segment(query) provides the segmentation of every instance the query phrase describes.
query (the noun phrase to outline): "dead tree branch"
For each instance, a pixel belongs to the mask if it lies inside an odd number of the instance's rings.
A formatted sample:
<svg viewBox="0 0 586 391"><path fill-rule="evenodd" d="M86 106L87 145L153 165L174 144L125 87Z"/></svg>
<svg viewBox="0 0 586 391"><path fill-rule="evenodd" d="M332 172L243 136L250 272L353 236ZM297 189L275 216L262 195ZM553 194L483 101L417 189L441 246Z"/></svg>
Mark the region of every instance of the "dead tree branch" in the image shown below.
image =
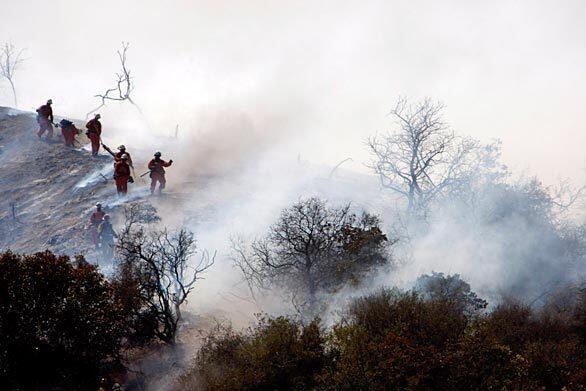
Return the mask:
<svg viewBox="0 0 586 391"><path fill-rule="evenodd" d="M182 317L180 308L186 301L196 282L202 279L201 274L211 267L214 263L216 254L210 255L207 251L203 251L197 263L192 260L197 251L194 234L187 230L169 231L165 228L161 230L148 228L143 221L139 207L125 209L126 224L119 234L117 248L123 261L137 278L143 302L150 310L158 324L154 334L163 341L171 344L175 343L176 334Z"/></svg>
<svg viewBox="0 0 586 391"><path fill-rule="evenodd" d="M331 170L328 178L331 179L332 179L337 169L346 162L349 161L353 161L353 159L349 157L339 162L336 166L331 169L333 170Z"/></svg>
<svg viewBox="0 0 586 391"><path fill-rule="evenodd" d="M122 49L117 51L120 62L121 70L116 73L116 86L105 91L106 93L94 95L94 97L99 98L101 101L100 105L86 114L86 118L106 105L107 101L127 101L130 103L142 114L140 107L135 103L131 96L131 94L135 87L132 76L127 64L127 52L130 44L126 42L122 42Z"/></svg>

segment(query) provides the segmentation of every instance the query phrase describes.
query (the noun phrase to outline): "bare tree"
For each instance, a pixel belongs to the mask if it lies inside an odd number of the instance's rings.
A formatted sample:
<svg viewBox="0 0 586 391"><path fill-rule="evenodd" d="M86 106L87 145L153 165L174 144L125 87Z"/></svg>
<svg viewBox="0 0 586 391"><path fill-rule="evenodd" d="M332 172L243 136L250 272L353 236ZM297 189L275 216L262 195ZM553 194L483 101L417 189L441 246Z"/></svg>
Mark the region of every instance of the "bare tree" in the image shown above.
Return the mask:
<svg viewBox="0 0 586 391"><path fill-rule="evenodd" d="M16 107L18 106L17 95L14 82L14 75L17 70L24 60L22 56L24 49L17 51L13 44L9 43L5 43L1 48L0 57L0 73L9 83L11 87L13 93L14 105Z"/></svg>
<svg viewBox="0 0 586 391"><path fill-rule="evenodd" d="M243 273L253 293L255 289L265 289L273 287L284 288L290 293L294 303L299 308L308 307L309 315L314 315L318 305L317 292L334 289L345 283L359 280L374 267L387 263L389 259L384 251L387 239L378 227L380 221L374 216L363 214L360 218L352 213L349 205L338 208L329 208L323 200L311 198L299 202L284 210L265 238L252 242L248 249L242 242L233 241L234 261Z"/></svg>
<svg viewBox="0 0 586 391"><path fill-rule="evenodd" d="M550 189L551 197L553 205L558 208L559 212L564 212L568 211L571 207L579 201L583 199L584 194L586 191L586 184L579 187L575 187L566 179L562 179L556 186Z"/></svg>
<svg viewBox="0 0 586 391"><path fill-rule="evenodd" d="M135 103L131 97L131 93L135 87L131 76L131 72L127 65L127 51L130 43L122 42L122 49L117 51L121 67L121 71L116 73L116 86L105 91L105 93L95 95L95 97L100 98L101 102L99 106L86 114L86 118L100 109L105 106L107 101L127 101L130 103L142 114L140 107Z"/></svg>
<svg viewBox="0 0 586 391"><path fill-rule="evenodd" d="M139 286L143 302L154 316L158 325L155 331L155 335L164 342L174 344L178 326L182 318L180 307L186 301L196 282L201 278L201 274L213 265L215 257L203 251L198 261L194 265L190 263L197 250L193 233L185 229L174 231L150 229L138 222L135 216L136 210L126 209L126 223L123 229L119 234L117 248L127 272L131 272Z"/></svg>
<svg viewBox="0 0 586 391"><path fill-rule="evenodd" d="M372 167L379 176L382 186L390 189L406 198L409 212L425 208L428 203L440 195L465 184L473 173L479 162L477 154L481 152L482 147L476 140L456 136L442 119L443 105L427 98L415 104L410 104L406 99L400 99L391 113L399 125L399 131L379 137L375 136L368 139L367 144L374 156Z"/></svg>

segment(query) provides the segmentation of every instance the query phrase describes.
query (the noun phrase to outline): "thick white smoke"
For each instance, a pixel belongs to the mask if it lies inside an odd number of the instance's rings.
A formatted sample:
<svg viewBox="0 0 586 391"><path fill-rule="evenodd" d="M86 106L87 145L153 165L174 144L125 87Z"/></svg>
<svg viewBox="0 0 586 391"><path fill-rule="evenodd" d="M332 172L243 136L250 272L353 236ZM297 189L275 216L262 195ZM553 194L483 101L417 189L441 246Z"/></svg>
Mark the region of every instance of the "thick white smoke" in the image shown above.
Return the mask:
<svg viewBox="0 0 586 391"><path fill-rule="evenodd" d="M89 7L84 2L62 1L3 1L0 17L0 41L8 40L25 49L27 59L16 78L21 110L33 110L51 96L57 115L80 120L99 103L93 96L111 87L119 67L115 53L123 39L131 43L127 59L137 88L132 92L144 115L128 104L111 102L101 110L105 141L111 148L125 143L134 159L138 176L156 149L175 162L168 170L167 196L151 199L168 226L186 225L196 233L199 248L217 252L216 263L190 295L188 308L194 313L229 317L242 326L258 311L288 311L289 305L273 295L254 304L230 258L230 237L237 234L249 239L263 235L281 210L302 197L319 195L335 205L352 201L355 207L380 215L389 235L400 222L401 203L383 188L365 165L370 158L363 142L370 135L391 127L387 114L397 96L432 96L447 104L446 120L460 133L485 141L502 138L505 163L516 172L524 170L552 184L558 176L569 177L579 186L586 177L583 147L586 143L584 102L586 98L586 54L583 30L584 1L568 1L563 8L555 1L432 2L426 1L265 2L151 1L104 1ZM502 294L515 294L529 300L556 283L578 280L583 274L583 259L569 258L551 231L512 212L494 220L472 218L508 203L494 194L488 194L478 209L439 207L426 227L410 227L410 240L402 237L395 251L401 267L379 276L366 290L389 284L407 287L422 273L437 271L461 274L481 296L496 299ZM144 196L147 183L139 180L130 191ZM8 89L0 89L0 104L9 105L11 98ZM333 173L331 168L347 158L352 158ZM89 185L97 177L89 175L81 185ZM348 296L362 291L340 294L340 304Z"/></svg>

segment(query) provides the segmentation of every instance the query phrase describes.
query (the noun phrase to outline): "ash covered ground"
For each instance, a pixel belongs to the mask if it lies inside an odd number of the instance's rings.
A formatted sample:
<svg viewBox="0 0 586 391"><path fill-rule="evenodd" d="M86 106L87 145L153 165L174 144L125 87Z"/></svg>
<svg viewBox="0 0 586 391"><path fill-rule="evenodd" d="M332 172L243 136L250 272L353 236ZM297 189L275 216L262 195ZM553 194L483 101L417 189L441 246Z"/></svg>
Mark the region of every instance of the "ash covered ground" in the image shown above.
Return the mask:
<svg viewBox="0 0 586 391"><path fill-rule="evenodd" d="M2 168L0 175L0 251L11 250L15 252L28 253L45 250L49 250L59 254L75 255L82 254L90 261L99 263L99 255L94 250L87 231L89 217L97 202L102 203L115 222L120 222L121 209L125 203L147 202L164 209L167 204L178 206L187 196L177 191L165 194L162 198L150 197L148 190L148 177L139 178L139 173L128 197L117 197L113 178L113 158L102 150L98 156L92 157L87 148L89 141L83 133L78 136L75 149L64 147L60 129L55 128L53 139L49 141L44 135L40 140L36 134L38 127L33 113L0 106L0 164ZM136 171L144 171L145 162L136 159ZM84 129L84 121L73 121L79 129ZM187 219L191 216L185 211L180 214ZM189 192L185 182L180 187Z"/></svg>
<svg viewBox="0 0 586 391"><path fill-rule="evenodd" d="M0 107L0 163L3 168L0 174L0 246L2 250L10 249L17 252L32 252L47 249L60 253L90 253L91 245L87 238L85 229L89 215L94 204L108 195L111 186L100 176L91 176L95 171L113 164L110 156L89 157L87 152L81 148L72 149L64 147L59 129L56 129L53 141L39 140L36 134L38 127L33 113L22 112ZM80 142L86 144L88 140L83 136L78 138ZM111 178L112 171L110 167L104 174Z"/></svg>

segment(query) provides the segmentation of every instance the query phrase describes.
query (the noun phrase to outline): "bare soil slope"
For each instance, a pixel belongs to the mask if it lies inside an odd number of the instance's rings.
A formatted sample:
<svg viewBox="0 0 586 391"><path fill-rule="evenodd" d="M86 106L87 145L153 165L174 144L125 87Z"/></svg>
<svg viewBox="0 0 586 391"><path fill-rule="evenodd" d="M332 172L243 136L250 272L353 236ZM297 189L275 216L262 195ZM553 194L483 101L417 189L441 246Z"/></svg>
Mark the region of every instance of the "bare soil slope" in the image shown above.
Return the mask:
<svg viewBox="0 0 586 391"><path fill-rule="evenodd" d="M64 254L87 253L91 246L88 240L85 228L93 205L113 191L112 182L100 176L93 178L92 173L103 167L110 180L112 175L105 170L107 164L112 165L112 159L108 156L92 157L88 151L81 148L68 148L63 145L60 129L56 129L52 143L37 137L36 132L38 127L33 113L20 112L0 106L0 250L10 249L17 252L29 252L47 249ZM89 141L82 135L78 139L84 146ZM76 122L77 128L84 129L82 123Z"/></svg>

